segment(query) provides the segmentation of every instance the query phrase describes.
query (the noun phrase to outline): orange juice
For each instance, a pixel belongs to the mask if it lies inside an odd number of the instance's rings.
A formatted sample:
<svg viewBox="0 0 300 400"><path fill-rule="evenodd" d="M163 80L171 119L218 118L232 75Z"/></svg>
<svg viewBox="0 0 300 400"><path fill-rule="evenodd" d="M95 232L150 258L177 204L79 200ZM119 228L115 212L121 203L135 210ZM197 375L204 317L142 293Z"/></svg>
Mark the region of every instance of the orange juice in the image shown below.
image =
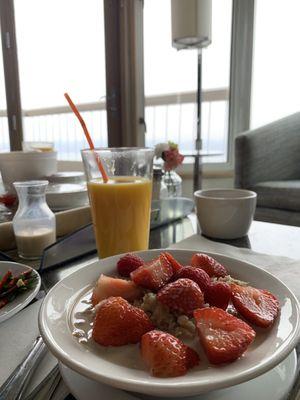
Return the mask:
<svg viewBox="0 0 300 400"><path fill-rule="evenodd" d="M88 190L92 212L92 216L98 252L102 258L121 253L148 249L150 221L152 182L148 179L140 177L117 176L112 178L106 183L99 179L88 182Z"/></svg>

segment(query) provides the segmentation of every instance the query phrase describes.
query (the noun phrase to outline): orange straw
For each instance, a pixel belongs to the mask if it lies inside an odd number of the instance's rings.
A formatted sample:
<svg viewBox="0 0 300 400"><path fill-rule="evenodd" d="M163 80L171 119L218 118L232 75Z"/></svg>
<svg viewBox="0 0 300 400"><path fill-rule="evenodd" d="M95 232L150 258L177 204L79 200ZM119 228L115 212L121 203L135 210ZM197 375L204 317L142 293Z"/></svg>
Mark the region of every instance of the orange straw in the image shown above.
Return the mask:
<svg viewBox="0 0 300 400"><path fill-rule="evenodd" d="M70 106L70 107L78 119L82 127L91 150L94 151L95 148L92 140L85 123L77 108L73 102L68 94L69 93L64 93L64 95L68 102ZM105 183L108 181L108 177L101 161L99 157L95 154L96 159L99 170Z"/></svg>

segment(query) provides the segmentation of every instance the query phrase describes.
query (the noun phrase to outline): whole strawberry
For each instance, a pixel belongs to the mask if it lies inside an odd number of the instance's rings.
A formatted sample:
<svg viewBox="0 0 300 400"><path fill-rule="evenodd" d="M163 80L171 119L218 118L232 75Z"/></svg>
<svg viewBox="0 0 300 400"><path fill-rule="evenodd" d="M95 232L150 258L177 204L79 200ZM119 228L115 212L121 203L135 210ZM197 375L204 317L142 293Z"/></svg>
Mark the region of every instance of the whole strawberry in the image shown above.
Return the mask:
<svg viewBox="0 0 300 400"><path fill-rule="evenodd" d="M144 361L149 368L152 375L161 378L182 376L186 374L187 370L195 366L199 363L199 356L195 351L187 346L177 338L165 332L153 330L143 335L141 342L141 354Z"/></svg>
<svg viewBox="0 0 300 400"><path fill-rule="evenodd" d="M192 280L196 283L197 283L203 293L205 293L207 289L211 282L209 275L203 270L199 268L195 268L190 266L185 266L180 269L176 276L177 279L183 278L187 278Z"/></svg>
<svg viewBox="0 0 300 400"><path fill-rule="evenodd" d="M97 311L94 321L92 336L97 343L104 346L120 346L128 344L133 344L139 342L143 334L153 329L154 327L146 313L142 310L129 304L126 300L120 297L110 297L101 303Z"/></svg>
<svg viewBox="0 0 300 400"><path fill-rule="evenodd" d="M210 277L224 277L229 274L228 273L225 267L216 260L214 258L202 253L198 253L193 255L191 261L191 265L194 267L203 269Z"/></svg>
<svg viewBox="0 0 300 400"><path fill-rule="evenodd" d="M225 282L219 282L215 281L217 282L211 282L207 289L205 293L205 300L210 306L214 306L222 309L225 310L227 309L231 296L231 288L229 284Z"/></svg>
<svg viewBox="0 0 300 400"><path fill-rule="evenodd" d="M117 268L119 275L126 277L129 277L131 272L132 272L144 264L144 261L138 256L134 254L130 253L129 253L124 256L120 258L117 264Z"/></svg>
<svg viewBox="0 0 300 400"><path fill-rule="evenodd" d="M166 285L158 292L157 296L157 300L168 307L172 311L178 312L180 314L191 316L195 309L203 307L204 303L204 296L201 290L197 284L190 279L184 278L171 283Z"/></svg>

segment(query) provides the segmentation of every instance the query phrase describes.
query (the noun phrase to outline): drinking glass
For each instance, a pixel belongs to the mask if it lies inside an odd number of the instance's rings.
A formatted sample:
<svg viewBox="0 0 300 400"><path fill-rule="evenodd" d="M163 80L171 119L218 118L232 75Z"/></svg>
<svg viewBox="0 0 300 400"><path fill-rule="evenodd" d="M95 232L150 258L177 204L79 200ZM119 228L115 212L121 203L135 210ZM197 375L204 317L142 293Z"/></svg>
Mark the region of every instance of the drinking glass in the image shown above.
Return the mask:
<svg viewBox="0 0 300 400"><path fill-rule="evenodd" d="M88 183L88 190L98 254L102 258L122 253L148 249L150 222L152 183L153 150L148 148L103 148L105 149L85 150L81 152ZM104 183L96 159L100 159L108 176L108 182Z"/></svg>

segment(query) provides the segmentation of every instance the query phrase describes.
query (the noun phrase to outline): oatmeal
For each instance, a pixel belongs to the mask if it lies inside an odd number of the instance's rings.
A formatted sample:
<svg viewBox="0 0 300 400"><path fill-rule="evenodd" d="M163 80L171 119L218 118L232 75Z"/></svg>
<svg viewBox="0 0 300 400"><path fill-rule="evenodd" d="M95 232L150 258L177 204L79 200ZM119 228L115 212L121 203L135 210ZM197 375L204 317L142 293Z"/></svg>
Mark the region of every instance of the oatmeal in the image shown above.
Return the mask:
<svg viewBox="0 0 300 400"><path fill-rule="evenodd" d="M147 292L141 300L136 300L134 303L135 306L145 311L148 315L153 323L158 329L166 331L175 335L174 336L191 338L196 334L196 330L193 318L190 318L185 315L177 315L169 311L168 307L158 302L156 298L156 294L152 292Z"/></svg>

